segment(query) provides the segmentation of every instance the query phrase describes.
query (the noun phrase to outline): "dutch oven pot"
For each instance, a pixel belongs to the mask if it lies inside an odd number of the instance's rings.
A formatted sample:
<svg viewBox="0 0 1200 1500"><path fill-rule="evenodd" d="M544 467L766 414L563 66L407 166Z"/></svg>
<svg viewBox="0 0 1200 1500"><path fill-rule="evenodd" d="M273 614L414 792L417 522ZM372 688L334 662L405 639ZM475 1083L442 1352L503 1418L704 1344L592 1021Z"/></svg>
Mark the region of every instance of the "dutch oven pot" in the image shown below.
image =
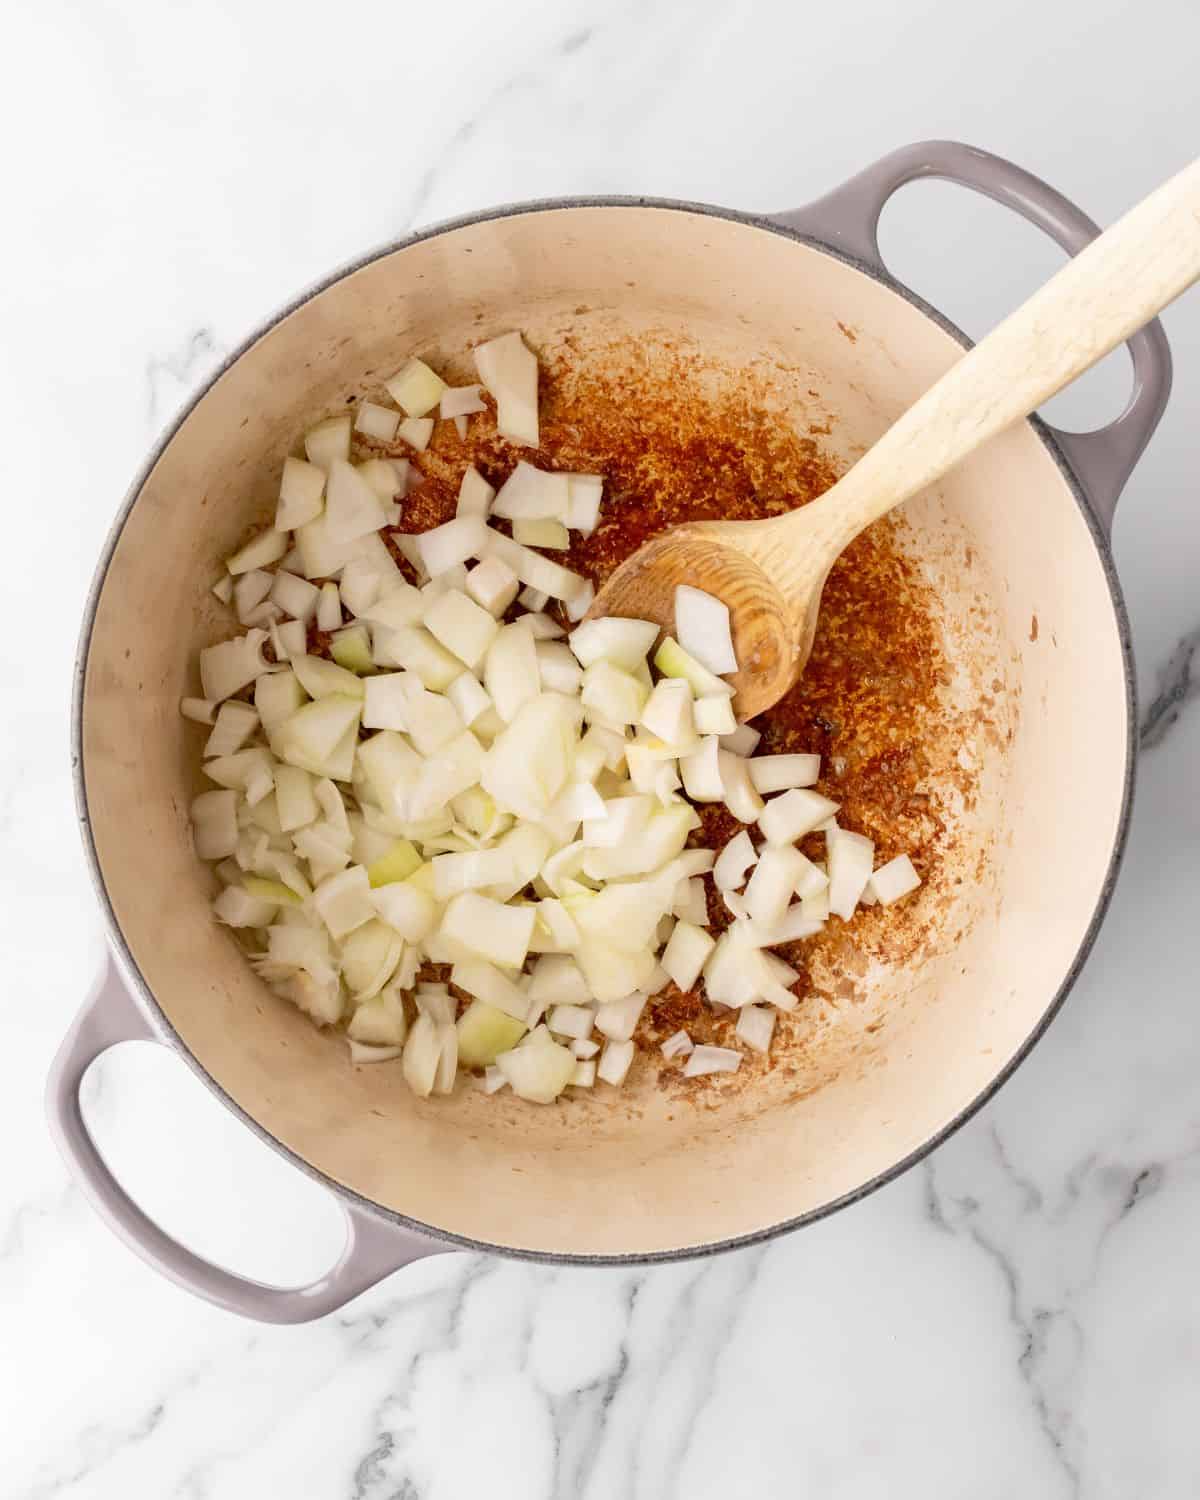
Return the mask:
<svg viewBox="0 0 1200 1500"><path fill-rule="evenodd" d="M457 1246L582 1265L665 1260L750 1244L814 1220L884 1184L926 1154L988 1099L1041 1034L1081 967L1108 902L1127 830L1134 765L1134 683L1127 622L1108 544L1114 503L1163 410L1170 384L1170 352L1157 321L1130 339L1135 389L1121 418L1093 434L1065 434L1031 418L995 440L904 511L918 550L938 579L962 650L987 655L1016 731L992 753L971 836L972 872L945 923L952 940L874 977L875 1003L888 1024L831 1054L816 1087L783 1093L770 1079L715 1109L694 1108L664 1089L599 1090L584 1108L543 1108L461 1087L451 1099L417 1100L387 1068L350 1068L343 1043L267 992L210 911L211 877L192 850L186 809L200 784L194 736L177 711L217 621L208 585L267 496L300 423L364 390L410 348L442 358L505 329L561 330L597 309L631 328L666 324L719 345L733 368L767 350L798 369L834 424L830 443L846 459L871 442L959 356L966 338L886 272L875 238L881 208L898 186L920 177L946 178L1008 205L1074 253L1098 232L1092 222L1051 188L1011 164L959 144L931 142L899 150L804 210L764 218L687 203L639 199L568 199L495 209L428 230L367 257L288 306L227 361L163 438L135 482L104 550L88 605L77 662L73 742L80 825L111 941L111 962L58 1052L49 1085L49 1117L59 1145L90 1200L131 1247L177 1283L236 1312L283 1323L321 1316L412 1259ZM105 1048L131 1038L173 1047L244 1122L338 1197L349 1224L344 1254L328 1275L304 1289L269 1288L207 1263L168 1237L125 1195L88 1136L77 1100L82 1074Z"/></svg>

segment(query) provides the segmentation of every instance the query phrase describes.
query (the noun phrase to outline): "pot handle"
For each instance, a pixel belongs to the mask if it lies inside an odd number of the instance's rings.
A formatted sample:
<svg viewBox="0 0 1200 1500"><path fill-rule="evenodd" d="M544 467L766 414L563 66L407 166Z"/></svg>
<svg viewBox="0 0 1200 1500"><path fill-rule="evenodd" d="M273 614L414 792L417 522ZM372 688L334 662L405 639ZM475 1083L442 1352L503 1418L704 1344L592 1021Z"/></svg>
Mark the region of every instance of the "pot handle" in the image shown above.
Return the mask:
<svg viewBox="0 0 1200 1500"><path fill-rule="evenodd" d="M79 1096L81 1080L93 1061L111 1046L130 1040L162 1041L135 1002L110 958L57 1052L47 1081L46 1106L51 1134L72 1175L91 1204L112 1229L145 1262L184 1289L234 1313L266 1323L295 1324L313 1320L339 1308L399 1268L425 1256L450 1248L382 1220L355 1205L341 1205L346 1219L346 1244L336 1264L317 1280L297 1288L274 1287L237 1275L202 1258L168 1235L128 1195L110 1171L88 1131L81 1112Z"/></svg>
<svg viewBox="0 0 1200 1500"><path fill-rule="evenodd" d="M890 278L878 247L877 230L882 209L894 192L908 182L929 177L952 181L1007 206L1043 231L1072 256L1098 235L1099 227L1068 199L1034 175L1002 158L958 142L933 140L904 147L884 157L826 195L801 209L770 215L773 220L814 239ZM1164 331L1157 317L1127 341L1133 365L1133 390L1123 413L1107 426L1088 433L1067 432L1046 424L1079 480L1098 523L1108 534L1119 495L1161 418L1171 388L1172 359Z"/></svg>

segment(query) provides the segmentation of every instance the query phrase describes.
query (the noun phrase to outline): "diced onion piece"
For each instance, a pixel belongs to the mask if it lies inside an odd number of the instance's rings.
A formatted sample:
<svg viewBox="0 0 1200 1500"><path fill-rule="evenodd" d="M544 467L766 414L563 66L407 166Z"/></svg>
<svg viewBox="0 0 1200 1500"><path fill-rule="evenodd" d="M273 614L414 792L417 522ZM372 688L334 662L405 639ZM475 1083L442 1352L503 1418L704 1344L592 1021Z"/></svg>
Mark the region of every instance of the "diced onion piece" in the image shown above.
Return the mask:
<svg viewBox="0 0 1200 1500"><path fill-rule="evenodd" d="M827 920L830 914L830 907L829 888L825 888L802 897L800 903L804 918L811 922L822 924Z"/></svg>
<svg viewBox="0 0 1200 1500"><path fill-rule="evenodd" d="M710 672L718 675L736 672L738 664L733 647L728 607L719 599L689 585L678 585L675 592L674 609L677 635L680 646Z"/></svg>
<svg viewBox="0 0 1200 1500"><path fill-rule="evenodd" d="M593 1087L596 1076L596 1062L589 1060L581 1060L576 1063L569 1082L572 1087Z"/></svg>
<svg viewBox="0 0 1200 1500"><path fill-rule="evenodd" d="M646 995L641 992L635 992L620 999L601 1004L594 1017L594 1028L610 1040L627 1040L632 1037L646 1003Z"/></svg>
<svg viewBox="0 0 1200 1500"><path fill-rule="evenodd" d="M517 1096L532 1103L551 1104L570 1083L576 1066L576 1059L568 1048L560 1046L551 1039L534 1041L532 1033L521 1046L497 1056L496 1063Z"/></svg>
<svg viewBox="0 0 1200 1500"><path fill-rule="evenodd" d="M513 443L537 448L539 440L537 386L538 370L536 358L525 346L519 332L514 331L492 340L474 349L475 364L482 381L497 402L497 430Z"/></svg>
<svg viewBox="0 0 1200 1500"><path fill-rule="evenodd" d="M496 494L491 507L492 514L514 521L555 520L563 523L568 513L569 495L569 475L539 470L522 460Z"/></svg>
<svg viewBox="0 0 1200 1500"><path fill-rule="evenodd" d="M365 626L357 624L340 630L333 635L330 645L331 654L335 663L354 675L361 676L373 673L375 669L372 654L370 636Z"/></svg>
<svg viewBox="0 0 1200 1500"><path fill-rule="evenodd" d="M309 579L326 578L338 572L359 549L359 539L348 541L334 539L330 532L326 515L322 514L312 521L298 528L294 534L304 574Z"/></svg>
<svg viewBox="0 0 1200 1500"><path fill-rule="evenodd" d="M448 590L433 601L425 613L425 626L436 639L472 671L478 670L498 630L497 623L491 614L466 594L455 590Z"/></svg>
<svg viewBox="0 0 1200 1500"><path fill-rule="evenodd" d="M510 567L498 557L487 557L468 572L465 585L467 594L478 604L496 618L502 616L517 596L519 581Z"/></svg>
<svg viewBox="0 0 1200 1500"><path fill-rule="evenodd" d="M481 517L472 515L458 517L417 537L417 545L425 568L432 578L471 558L482 556L487 540L487 527Z"/></svg>
<svg viewBox="0 0 1200 1500"><path fill-rule="evenodd" d="M734 750L734 746L730 743L738 734L730 697L712 696L698 699L694 706L695 731L702 735L714 734L722 737L722 748Z"/></svg>
<svg viewBox="0 0 1200 1500"><path fill-rule="evenodd" d="M756 821L764 837L770 844L792 844L837 812L840 805L808 789L792 789L768 801Z"/></svg>
<svg viewBox="0 0 1200 1500"><path fill-rule="evenodd" d="M486 543L487 555L501 557L516 574L521 583L541 590L553 598L569 604L587 587L588 580L539 553L492 528L487 528Z"/></svg>
<svg viewBox="0 0 1200 1500"><path fill-rule="evenodd" d="M493 1065L498 1055L516 1047L526 1029L524 1020L516 1018L476 997L457 1021L458 1043L458 1060L464 1067L479 1068Z"/></svg>
<svg viewBox="0 0 1200 1500"><path fill-rule="evenodd" d="M206 699L191 697L183 697L180 702L180 711L182 716L194 722L209 725L214 724L217 704Z"/></svg>
<svg viewBox="0 0 1200 1500"><path fill-rule="evenodd" d="M235 576L259 569L266 568L280 559L288 549L289 537L287 533L271 529L263 532L244 545L241 549L228 559L226 565L229 574Z"/></svg>
<svg viewBox="0 0 1200 1500"><path fill-rule="evenodd" d="M468 728L493 706L490 696L473 674L469 672L463 672L446 687L445 694L455 708L463 724Z"/></svg>
<svg viewBox="0 0 1200 1500"><path fill-rule="evenodd" d="M541 687L535 641L519 621L503 627L497 632L488 649L483 677L484 685L500 716L507 724L513 722L522 706L536 699Z"/></svg>
<svg viewBox="0 0 1200 1500"><path fill-rule="evenodd" d="M408 942L416 944L423 942L433 930L437 921L437 907L432 897L406 879L385 883L371 889L369 898L373 911Z"/></svg>
<svg viewBox="0 0 1200 1500"><path fill-rule="evenodd" d="M373 904L366 870L359 866L351 867L320 882L314 890L312 901L313 908L324 922L333 937L340 939L376 916L376 910Z"/></svg>
<svg viewBox="0 0 1200 1500"><path fill-rule="evenodd" d="M557 550L566 550L570 544L569 535L565 526L560 521L549 519L525 520L517 519L512 524L514 540L522 545Z"/></svg>
<svg viewBox="0 0 1200 1500"><path fill-rule="evenodd" d="M610 725L633 725L638 723L649 697L648 689L637 678L606 660L598 660L585 668L581 689L581 698L584 708L601 717Z"/></svg>
<svg viewBox="0 0 1200 1500"><path fill-rule="evenodd" d="M301 459L289 457L284 461L275 520L275 529L281 532L291 531L317 517L323 509L323 498L326 476L324 469Z"/></svg>
<svg viewBox="0 0 1200 1500"><path fill-rule="evenodd" d="M262 653L262 648L268 638L267 632L260 629L251 629L243 636L202 649L199 654L203 698L213 701L221 701L235 694L268 669L268 665Z"/></svg>
<svg viewBox="0 0 1200 1500"><path fill-rule="evenodd" d="M801 852L789 846L769 845L762 850L746 888L745 899L748 915L756 923L770 929L782 920L807 861Z"/></svg>
<svg viewBox="0 0 1200 1500"><path fill-rule="evenodd" d="M305 705L278 727L274 741L280 758L315 774L349 780L352 773L361 700L345 695L333 694Z"/></svg>
<svg viewBox="0 0 1200 1500"><path fill-rule="evenodd" d="M276 572L270 590L270 599L292 618L307 623L316 613L321 593L311 582L287 572Z"/></svg>
<svg viewBox="0 0 1200 1500"><path fill-rule="evenodd" d="M583 673L576 660L564 642L555 640L537 640L535 649L538 663L540 683L543 690L558 692L568 696L576 696L580 691Z"/></svg>
<svg viewBox="0 0 1200 1500"><path fill-rule="evenodd" d="M754 758L749 761L749 771L753 786L760 794L769 794L795 788L804 788L813 785L818 779L820 771L820 756L815 754L780 754Z"/></svg>
<svg viewBox="0 0 1200 1500"><path fill-rule="evenodd" d="M341 459L334 459L330 467L326 489L326 504L324 518L328 537L335 543L346 543L380 529L386 521L382 502L376 492L350 463Z"/></svg>
<svg viewBox="0 0 1200 1500"><path fill-rule="evenodd" d="M713 879L717 889L723 891L740 889L746 881L746 873L759 857L747 831L743 829L725 845L716 861L713 872Z"/></svg>
<svg viewBox="0 0 1200 1500"><path fill-rule="evenodd" d="M405 673L382 673L367 678L364 684L364 703L362 721L362 728L402 731L408 727L408 679Z"/></svg>
<svg viewBox="0 0 1200 1500"><path fill-rule="evenodd" d="M238 845L237 794L232 788L201 793L193 800L190 810L196 854L203 860L221 860L233 854Z"/></svg>
<svg viewBox="0 0 1200 1500"><path fill-rule="evenodd" d="M874 871L870 878L869 885L872 893L880 904L889 906L918 888L921 882L908 854L901 854Z"/></svg>
<svg viewBox="0 0 1200 1500"><path fill-rule="evenodd" d="M654 665L664 677L682 678L689 683L697 699L712 696L733 696L733 687L711 672L685 650L676 640L669 636L663 640L654 657Z"/></svg>
<svg viewBox="0 0 1200 1500"><path fill-rule="evenodd" d="M725 792L719 759L721 753L718 738L710 736L703 739L698 749L679 759L679 769L686 795L694 802L718 802L724 800Z"/></svg>
<svg viewBox="0 0 1200 1500"><path fill-rule="evenodd" d="M369 883L374 888L408 880L424 863L415 846L407 838L387 842L387 847L367 865Z"/></svg>
<svg viewBox="0 0 1200 1500"><path fill-rule="evenodd" d="M721 735L721 747L744 757L752 756L761 739L761 733L748 724L740 724L734 732Z"/></svg>
<svg viewBox="0 0 1200 1500"><path fill-rule="evenodd" d="M445 387L441 394L439 404L439 413L442 419L450 419L472 415L487 410L479 394L481 389L479 383L462 387Z"/></svg>
<svg viewBox="0 0 1200 1500"><path fill-rule="evenodd" d="M677 921L660 959L662 967L675 985L683 992L693 989L716 941L702 928L684 920Z"/></svg>
<svg viewBox="0 0 1200 1500"><path fill-rule="evenodd" d="M602 1048L600 1043L589 1037L572 1041L571 1050L576 1059L587 1060L594 1058Z"/></svg>
<svg viewBox="0 0 1200 1500"><path fill-rule="evenodd" d="M420 1097L428 1097L434 1088L442 1053L443 1039L439 1032L438 1024L429 1016L423 1013L418 1015L405 1043L402 1064L403 1075L411 1090Z"/></svg>
<svg viewBox="0 0 1200 1500"><path fill-rule="evenodd" d="M535 911L533 907L507 906L470 890L455 897L446 909L439 928L439 935L448 946L508 967L520 968L525 960L533 930Z"/></svg>
<svg viewBox="0 0 1200 1500"><path fill-rule="evenodd" d="M463 891L483 889L502 884L512 879L513 863L511 854L502 846L490 849L438 854L433 857L435 899L444 902Z"/></svg>
<svg viewBox="0 0 1200 1500"><path fill-rule="evenodd" d="M202 752L205 758L231 755L240 750L259 725L259 716L257 710L244 702L223 702L217 711L215 724Z"/></svg>
<svg viewBox="0 0 1200 1500"><path fill-rule="evenodd" d="M674 1033L661 1044L661 1051L664 1058L669 1059L679 1056L686 1057L694 1050L694 1045L686 1030L680 1029Z"/></svg>
<svg viewBox="0 0 1200 1500"><path fill-rule="evenodd" d="M365 686L357 675L336 663L320 657L302 655L293 659L291 668L300 684L309 697L317 699L334 694L351 697L362 698Z"/></svg>
<svg viewBox="0 0 1200 1500"><path fill-rule="evenodd" d="M353 1065L364 1065L391 1061L402 1056L402 1047L398 1045L383 1046L364 1043L351 1039L349 1043L350 1058Z"/></svg>
<svg viewBox="0 0 1200 1500"><path fill-rule="evenodd" d="M776 1010L766 1006L756 1005L747 1005L739 1010L735 1034L738 1040L751 1049L765 1055L769 1052L770 1045L775 1027L777 1014Z"/></svg>
<svg viewBox="0 0 1200 1500"><path fill-rule="evenodd" d="M408 460L395 460L376 458L366 460L358 465L357 470L363 480L369 484L386 506L405 492ZM389 418L395 419L396 413L388 411Z"/></svg>
<svg viewBox="0 0 1200 1500"><path fill-rule="evenodd" d="M334 459L349 460L352 424L349 416L343 415L326 419L307 432L303 441L309 462L327 473Z"/></svg>
<svg viewBox="0 0 1200 1500"><path fill-rule="evenodd" d="M385 581L367 557L355 557L348 560L342 570L341 579L338 585L339 600L354 617L366 616L381 593Z"/></svg>
<svg viewBox="0 0 1200 1500"><path fill-rule="evenodd" d="M685 747L694 746L696 735L693 714L693 698L689 684L681 679L664 678L656 684L643 710L640 722L646 729L670 746Z"/></svg>
<svg viewBox="0 0 1200 1500"><path fill-rule="evenodd" d="M547 1025L552 1033L575 1040L588 1039L593 1028L594 1014L590 1007L570 1004L558 1004L551 1008L547 1017Z"/></svg>
<svg viewBox="0 0 1200 1500"><path fill-rule="evenodd" d="M681 921L702 927L707 925L709 921L704 883L700 878L681 880L677 887L672 907L672 913Z"/></svg>
<svg viewBox="0 0 1200 1500"><path fill-rule="evenodd" d="M233 578L227 573L220 577L213 586L211 591L221 602L226 604L230 603L233 593Z"/></svg>
<svg viewBox="0 0 1200 1500"><path fill-rule="evenodd" d="M438 405L448 388L430 367L419 359L413 358L397 373L384 382L386 390L409 417L423 417Z"/></svg>
<svg viewBox="0 0 1200 1500"><path fill-rule="evenodd" d="M277 655L282 659L292 661L306 653L307 635L304 622L299 620L291 620L274 627L273 635L278 641Z"/></svg>
<svg viewBox="0 0 1200 1500"><path fill-rule="evenodd" d="M300 768L280 763L274 771L276 808L282 832L291 832L315 821L318 815L318 809L313 790L313 780L311 774Z"/></svg>
<svg viewBox="0 0 1200 1500"><path fill-rule="evenodd" d="M400 422L397 431L397 437L407 443L417 451L422 452L427 448L434 428L434 419L427 417L409 417Z"/></svg>
<svg viewBox="0 0 1200 1500"><path fill-rule="evenodd" d="M684 1077L696 1077L719 1073L730 1073L738 1071L741 1061L741 1054L731 1049L708 1045L697 1045L688 1057L683 1069Z"/></svg>
<svg viewBox="0 0 1200 1500"><path fill-rule="evenodd" d="M590 609L595 597L595 588L593 583L589 578L564 604L566 614L572 622L581 621Z"/></svg>
<svg viewBox="0 0 1200 1500"><path fill-rule="evenodd" d="M829 874L829 906L831 913L848 920L852 917L866 883L872 876L874 849L873 841L862 835L843 829L834 829L827 833Z"/></svg>
<svg viewBox="0 0 1200 1500"><path fill-rule="evenodd" d="M723 799L730 812L742 823L754 823L763 811L764 803L752 784L749 772L749 763L744 759L725 749L718 749L718 766L723 788Z"/></svg>
<svg viewBox="0 0 1200 1500"><path fill-rule="evenodd" d="M598 525L603 491L603 477L596 475L571 473L567 475L568 483L568 504L565 522L568 527L589 536Z"/></svg>
<svg viewBox="0 0 1200 1500"><path fill-rule="evenodd" d="M461 480L456 509L457 517L476 516L486 519L496 493L494 489L479 473L473 466L468 466Z"/></svg>
<svg viewBox="0 0 1200 1500"><path fill-rule="evenodd" d="M363 401L359 406L355 416L354 429L368 437L386 443L391 442L395 437L400 418L399 414L394 409L381 406L369 401Z"/></svg>
<svg viewBox="0 0 1200 1500"><path fill-rule="evenodd" d="M634 1057L635 1047L632 1040L616 1040L610 1039L605 1045L596 1070L596 1077L602 1081L614 1086L620 1086L624 1081L628 1073Z"/></svg>
<svg viewBox="0 0 1200 1500"><path fill-rule="evenodd" d="M491 1095L498 1092L507 1086L507 1080L501 1070L494 1066L488 1066L481 1078L477 1080L484 1093Z"/></svg>
<svg viewBox="0 0 1200 1500"><path fill-rule="evenodd" d="M644 661L658 634L660 628L653 622L608 616L580 624L569 636L568 644L582 666L586 668L598 661L607 661L624 671L632 673Z"/></svg>
<svg viewBox="0 0 1200 1500"><path fill-rule="evenodd" d="M272 920L279 904L240 886L231 885L226 887L213 902L213 911L219 921L229 926L237 928L261 928L267 926Z"/></svg>

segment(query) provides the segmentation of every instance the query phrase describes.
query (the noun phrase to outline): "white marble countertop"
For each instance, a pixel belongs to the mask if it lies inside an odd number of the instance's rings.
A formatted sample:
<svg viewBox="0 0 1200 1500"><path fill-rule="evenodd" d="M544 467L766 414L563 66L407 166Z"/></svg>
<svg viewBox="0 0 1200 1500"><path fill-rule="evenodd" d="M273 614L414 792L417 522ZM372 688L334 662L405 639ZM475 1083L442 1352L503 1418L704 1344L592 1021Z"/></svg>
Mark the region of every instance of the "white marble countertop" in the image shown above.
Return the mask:
<svg viewBox="0 0 1200 1500"><path fill-rule="evenodd" d="M79 610L99 546L133 470L170 413L260 316L329 268L415 225L495 201L569 192L648 192L766 210L800 204L896 144L949 135L1014 157L1107 221L1195 152L1197 13L1187 6L966 4L600 3L416 6L369 0L345 13L252 0L80 7L50 0L6 18L7 229L1 241L7 627L0 636L9 699L0 746L0 929L9 972L0 1036L0 1491L5 1497L413 1500L672 1500L725 1496L1132 1500L1200 1494L1200 986L1200 662L1200 292L1166 314L1177 365L1173 405L1118 510L1116 542L1140 669L1146 746L1129 853L1110 916L1083 977L1046 1039L999 1097L927 1164L855 1208L767 1248L655 1270L563 1271L453 1254L409 1268L324 1323L289 1330L246 1325L162 1283L110 1237L68 1181L43 1129L39 1097L48 1061L100 959L101 929L74 828L66 739L70 670ZM170 1229L245 1272L281 1282L314 1274L334 1256L339 1218L318 1190L248 1135L162 1049L130 1047L107 1056L91 1078L89 1112L105 1151ZM1056 253L1001 210L944 185L910 187L885 216L884 247L896 271L976 334L1051 270ZM1065 399L1069 418L1104 420L1122 400L1128 376L1119 359Z"/></svg>

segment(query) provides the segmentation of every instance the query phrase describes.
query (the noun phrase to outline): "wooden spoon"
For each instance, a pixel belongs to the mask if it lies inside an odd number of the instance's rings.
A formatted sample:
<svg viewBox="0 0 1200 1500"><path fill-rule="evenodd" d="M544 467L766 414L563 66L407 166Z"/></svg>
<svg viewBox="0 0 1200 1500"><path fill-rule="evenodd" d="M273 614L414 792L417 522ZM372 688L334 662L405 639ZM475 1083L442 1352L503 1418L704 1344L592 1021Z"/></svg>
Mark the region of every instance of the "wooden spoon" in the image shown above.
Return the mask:
<svg viewBox="0 0 1200 1500"><path fill-rule="evenodd" d="M684 582L721 598L729 607L739 670L732 678L739 722L771 707L796 682L811 652L823 587L836 558L868 525L945 474L954 464L1015 421L1023 418L1130 336L1200 276L1200 163L1199 159L1153 193L1066 264L1056 275L940 378L827 493L784 516L761 521L687 523L674 528L643 546L613 573L598 595L588 616L614 615L652 620L673 630L675 587Z"/></svg>

